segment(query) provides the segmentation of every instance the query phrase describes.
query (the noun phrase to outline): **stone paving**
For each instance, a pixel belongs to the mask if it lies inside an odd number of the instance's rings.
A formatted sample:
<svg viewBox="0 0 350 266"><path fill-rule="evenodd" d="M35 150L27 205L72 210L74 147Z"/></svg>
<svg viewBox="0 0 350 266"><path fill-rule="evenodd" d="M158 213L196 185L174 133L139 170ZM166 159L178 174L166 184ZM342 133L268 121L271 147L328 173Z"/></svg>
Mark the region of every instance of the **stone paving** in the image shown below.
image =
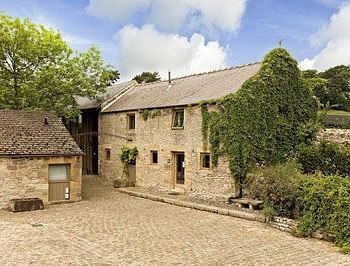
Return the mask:
<svg viewBox="0 0 350 266"><path fill-rule="evenodd" d="M91 183L85 181L84 190L84 201L78 203L55 205L40 211L21 213L11 213L7 211L0 211L0 265L350 265L350 256L340 254L332 244L314 239L299 239L261 223L175 206L118 193L116 189L103 185L95 186Z"/></svg>

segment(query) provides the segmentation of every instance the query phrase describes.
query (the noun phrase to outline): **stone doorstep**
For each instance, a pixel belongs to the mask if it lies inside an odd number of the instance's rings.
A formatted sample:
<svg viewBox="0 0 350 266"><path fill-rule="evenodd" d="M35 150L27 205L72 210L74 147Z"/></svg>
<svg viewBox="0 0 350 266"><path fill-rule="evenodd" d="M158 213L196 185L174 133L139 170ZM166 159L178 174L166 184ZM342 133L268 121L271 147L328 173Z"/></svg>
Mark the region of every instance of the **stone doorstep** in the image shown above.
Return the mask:
<svg viewBox="0 0 350 266"><path fill-rule="evenodd" d="M210 212L233 217L238 218L265 223L266 221L265 217L261 214L250 213L242 211L213 206L175 199L164 197L146 193L133 191L126 188L118 188L117 190L122 193L124 193L132 196L139 197L155 201L157 201L183 207L204 211Z"/></svg>

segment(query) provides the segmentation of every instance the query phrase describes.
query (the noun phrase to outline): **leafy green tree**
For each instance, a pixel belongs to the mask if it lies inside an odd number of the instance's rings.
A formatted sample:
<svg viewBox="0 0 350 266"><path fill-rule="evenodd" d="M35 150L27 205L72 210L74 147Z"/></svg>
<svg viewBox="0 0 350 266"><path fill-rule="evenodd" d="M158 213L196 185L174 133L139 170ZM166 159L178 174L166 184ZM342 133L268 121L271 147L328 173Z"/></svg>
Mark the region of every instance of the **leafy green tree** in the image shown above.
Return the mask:
<svg viewBox="0 0 350 266"><path fill-rule="evenodd" d="M316 76L316 77L304 79L304 84L305 82L306 86L310 88L314 95L318 99L320 103L322 108L324 108L328 105L330 92L329 91L328 84L328 80L326 79L320 78Z"/></svg>
<svg viewBox="0 0 350 266"><path fill-rule="evenodd" d="M140 84L144 82L147 83L158 81L160 80L160 77L158 72L152 72L154 73L148 72L144 72L139 75L137 75L132 79L135 80Z"/></svg>
<svg viewBox="0 0 350 266"><path fill-rule="evenodd" d="M301 72L303 78L307 79L316 78L317 78L318 74L317 70L305 70Z"/></svg>
<svg viewBox="0 0 350 266"><path fill-rule="evenodd" d="M119 73L113 70L111 66L104 64L99 50L93 46L85 53L73 52L61 38L60 33L50 29L46 29L41 25L34 24L27 19L12 18L4 15L0 15L0 108L47 110L52 110L64 117L75 117L79 112L74 96L94 97L99 93L104 91L109 81L119 78Z"/></svg>
<svg viewBox="0 0 350 266"><path fill-rule="evenodd" d="M333 67L323 72L319 73L319 77L328 80L328 95L327 99L330 105L330 106L335 105L341 105L344 110L350 111L350 66L340 65L339 66Z"/></svg>
<svg viewBox="0 0 350 266"><path fill-rule="evenodd" d="M350 111L350 66L340 65L339 66L333 67L325 71L320 73L315 70L307 70L302 72L302 75L305 80L306 84L311 88L314 94L318 99L323 106L329 105L332 109L341 109L345 110Z"/></svg>

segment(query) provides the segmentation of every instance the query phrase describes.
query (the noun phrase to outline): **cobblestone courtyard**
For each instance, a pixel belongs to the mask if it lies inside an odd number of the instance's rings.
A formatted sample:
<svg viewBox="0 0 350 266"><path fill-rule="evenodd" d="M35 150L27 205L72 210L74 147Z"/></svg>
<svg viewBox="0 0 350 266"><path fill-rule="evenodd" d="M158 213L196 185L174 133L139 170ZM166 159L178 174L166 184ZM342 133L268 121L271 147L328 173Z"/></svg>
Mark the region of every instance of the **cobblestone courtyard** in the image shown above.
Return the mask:
<svg viewBox="0 0 350 266"><path fill-rule="evenodd" d="M350 256L340 254L332 244L312 239L299 239L259 223L170 205L133 197L119 193L113 188L90 186L85 184L85 201L77 203L51 206L42 211L22 213L12 213L0 210L0 265L350 265Z"/></svg>

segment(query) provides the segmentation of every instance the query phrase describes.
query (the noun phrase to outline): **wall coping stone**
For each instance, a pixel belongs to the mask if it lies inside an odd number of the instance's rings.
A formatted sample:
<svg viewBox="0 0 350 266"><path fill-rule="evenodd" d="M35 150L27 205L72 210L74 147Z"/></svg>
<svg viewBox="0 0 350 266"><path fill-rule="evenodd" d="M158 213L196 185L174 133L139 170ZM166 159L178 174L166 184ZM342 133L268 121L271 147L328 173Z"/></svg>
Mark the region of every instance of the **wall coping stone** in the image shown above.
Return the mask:
<svg viewBox="0 0 350 266"><path fill-rule="evenodd" d="M144 192L138 192L134 191L129 188L116 188L119 192L133 196L161 202L171 204L177 206L189 208L207 212L216 213L237 218L240 218L248 220L261 222L265 223L265 216L260 213L251 213L244 211L214 206L206 204L202 204L196 203L189 201L184 200L180 200L152 194Z"/></svg>

